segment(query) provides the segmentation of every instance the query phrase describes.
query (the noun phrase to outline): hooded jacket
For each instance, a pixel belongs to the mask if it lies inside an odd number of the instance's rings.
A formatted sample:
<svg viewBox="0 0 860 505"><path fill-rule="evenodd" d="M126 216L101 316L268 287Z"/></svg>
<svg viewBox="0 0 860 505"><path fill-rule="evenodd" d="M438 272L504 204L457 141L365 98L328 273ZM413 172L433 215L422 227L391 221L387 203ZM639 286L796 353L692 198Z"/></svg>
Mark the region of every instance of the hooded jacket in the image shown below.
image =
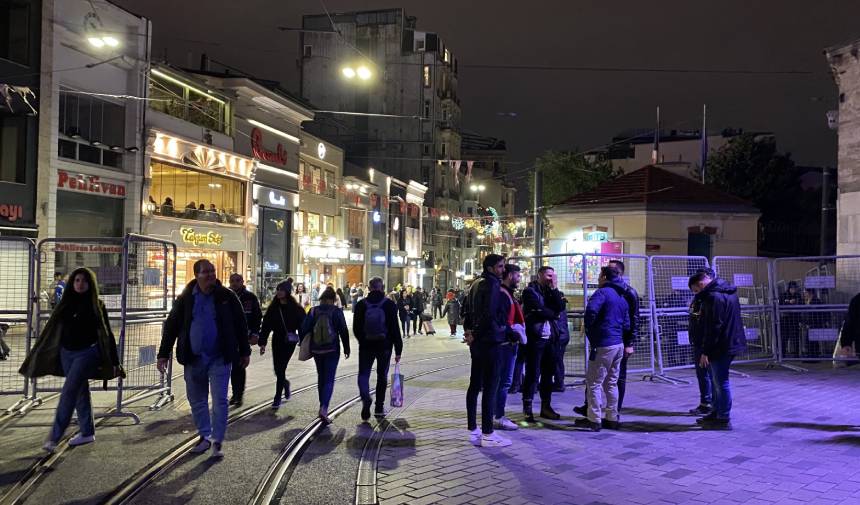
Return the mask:
<svg viewBox="0 0 860 505"><path fill-rule="evenodd" d="M57 305L53 310L37 341L19 369L19 373L27 377L32 378L50 375L61 377L65 376L60 359L61 342L63 331L63 313L72 305L74 296L78 296L71 288L65 292ZM96 317L96 342L99 349L100 363L97 369L90 375L92 379L110 380L120 376L125 377L125 373L120 364L115 337L110 327L108 313L104 304L100 299L94 273L88 270L90 286L88 295ZM69 278L74 278L81 269L76 269Z"/></svg>
<svg viewBox="0 0 860 505"><path fill-rule="evenodd" d="M846 318L842 329L840 345L845 346L854 345L856 350L860 344L860 294L856 294L850 301Z"/></svg>
<svg viewBox="0 0 860 505"><path fill-rule="evenodd" d="M558 339L559 327L559 322L565 310L565 304L561 292L557 289L551 289L543 286L538 281L532 281L522 293L522 303L526 324L526 333L529 340L542 339L542 329L545 322L549 322L552 335L551 338Z"/></svg>
<svg viewBox="0 0 860 505"><path fill-rule="evenodd" d="M218 329L217 341L221 355L225 361L231 363L240 357L250 356L251 350L248 340L248 328L242 304L234 292L222 286L217 280L213 291L216 319L216 325ZM170 358L175 343L177 361L183 365L192 363L196 357L191 351L190 329L193 316L194 298L193 290L198 281L194 280L187 285L174 304L164 326L158 358Z"/></svg>
<svg viewBox="0 0 860 505"><path fill-rule="evenodd" d="M594 292L588 300L585 313L585 330L591 348L615 346L624 343L624 334L630 330L630 316L628 303L623 295L625 288L625 283L617 281L607 281L604 285Z"/></svg>
<svg viewBox="0 0 860 505"><path fill-rule="evenodd" d="M716 278L694 297L691 305L689 330L691 343L701 348L703 353L710 359L717 359L727 354L737 355L746 351L746 340L744 327L742 323L740 304L736 293L738 289L721 278Z"/></svg>
<svg viewBox="0 0 860 505"><path fill-rule="evenodd" d="M384 346L389 348L393 345L395 352L398 356L402 354L403 344L402 336L398 322L397 307L395 303L386 297L382 291L370 291L369 295L357 303L354 309L353 318L353 331L360 348L363 346L376 347L374 346L383 347ZM385 315L385 321L387 330L386 339L378 342L367 342L365 339L365 319L368 303L375 305L384 300L380 307L383 311Z"/></svg>

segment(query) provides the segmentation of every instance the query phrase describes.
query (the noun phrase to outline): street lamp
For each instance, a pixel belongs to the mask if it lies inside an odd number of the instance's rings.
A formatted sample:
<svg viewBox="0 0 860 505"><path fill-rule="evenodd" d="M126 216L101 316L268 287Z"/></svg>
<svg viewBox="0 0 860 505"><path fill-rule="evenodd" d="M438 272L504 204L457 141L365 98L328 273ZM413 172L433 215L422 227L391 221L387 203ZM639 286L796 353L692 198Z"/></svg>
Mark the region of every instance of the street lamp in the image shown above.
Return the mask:
<svg viewBox="0 0 860 505"><path fill-rule="evenodd" d="M341 69L342 75L348 80L358 79L362 81L366 81L370 80L373 75L372 71L365 65L362 64L357 66L349 65L346 66Z"/></svg>
<svg viewBox="0 0 860 505"><path fill-rule="evenodd" d="M470 190L474 193L476 193L476 202L479 203L479 199L480 195L486 188L484 184L473 184L470 186Z"/></svg>

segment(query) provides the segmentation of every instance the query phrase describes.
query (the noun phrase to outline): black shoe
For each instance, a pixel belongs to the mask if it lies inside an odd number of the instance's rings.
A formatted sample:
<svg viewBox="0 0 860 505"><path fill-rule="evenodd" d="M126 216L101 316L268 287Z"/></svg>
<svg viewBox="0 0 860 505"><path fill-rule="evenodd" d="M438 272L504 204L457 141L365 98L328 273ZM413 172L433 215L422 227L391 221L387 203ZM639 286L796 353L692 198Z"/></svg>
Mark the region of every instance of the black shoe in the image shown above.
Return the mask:
<svg viewBox="0 0 860 505"><path fill-rule="evenodd" d="M576 419L574 423L575 426L589 429L590 431L597 432L601 431L601 423L593 422L586 418L584 419Z"/></svg>
<svg viewBox="0 0 860 505"><path fill-rule="evenodd" d="M713 409L711 405L707 404L700 404L695 408L689 410L689 414L694 415L702 416L706 416L712 413Z"/></svg>
<svg viewBox="0 0 860 505"><path fill-rule="evenodd" d="M285 384L284 393L284 398L285 400L289 400L291 396L290 384L291 383L287 380Z"/></svg>
<svg viewBox="0 0 860 505"><path fill-rule="evenodd" d="M546 419L553 420L558 420L562 417L558 413L553 410L551 406L547 405L543 406L542 404L541 410L539 416Z"/></svg>
<svg viewBox="0 0 860 505"><path fill-rule="evenodd" d="M712 412L707 415L696 420L696 423L701 425L704 424L717 420L716 412Z"/></svg>
<svg viewBox="0 0 860 505"><path fill-rule="evenodd" d="M619 430L621 429L621 425L620 421L612 421L604 419L601 423L602 428L613 430Z"/></svg>
<svg viewBox="0 0 860 505"><path fill-rule="evenodd" d="M565 391L565 387L563 386L555 386L552 391L555 392L560 393L564 393Z"/></svg>
<svg viewBox="0 0 860 505"><path fill-rule="evenodd" d="M532 401L526 399L523 403L523 410L525 417L525 421L529 423L536 423L533 413L532 406Z"/></svg>
<svg viewBox="0 0 860 505"><path fill-rule="evenodd" d="M370 410L371 402L367 401L369 402L362 402L361 419L364 421L368 421L371 416Z"/></svg>
<svg viewBox="0 0 860 505"><path fill-rule="evenodd" d="M243 402L243 398L241 397L236 397L234 396L231 400L230 405L231 405L237 408L242 406Z"/></svg>
<svg viewBox="0 0 860 505"><path fill-rule="evenodd" d="M718 418L702 418L707 420L699 424L703 429L714 430L724 430L729 431L733 429L729 418Z"/></svg>
<svg viewBox="0 0 860 505"><path fill-rule="evenodd" d="M573 408L573 412L583 417L587 417L587 403L586 405L578 406Z"/></svg>
<svg viewBox="0 0 860 505"><path fill-rule="evenodd" d="M385 417L386 413L384 407L384 406L377 404L375 406L374 412L374 416L378 418Z"/></svg>
<svg viewBox="0 0 860 505"><path fill-rule="evenodd" d="M235 405L237 398L234 396L229 400L228 405L232 406Z"/></svg>

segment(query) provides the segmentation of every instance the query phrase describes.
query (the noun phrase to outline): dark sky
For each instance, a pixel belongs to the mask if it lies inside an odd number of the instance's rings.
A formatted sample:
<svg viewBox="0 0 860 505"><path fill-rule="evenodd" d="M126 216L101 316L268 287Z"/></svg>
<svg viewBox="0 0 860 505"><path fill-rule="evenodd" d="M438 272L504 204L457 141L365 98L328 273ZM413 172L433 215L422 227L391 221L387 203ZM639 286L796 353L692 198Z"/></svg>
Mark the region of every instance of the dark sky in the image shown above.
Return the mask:
<svg viewBox="0 0 860 505"><path fill-rule="evenodd" d="M776 132L780 149L790 152L801 165L836 165L836 135L826 127L825 111L835 108L836 89L822 53L824 47L860 38L860 2L849 0L590 1L568 0L530 2L495 0L413 1L326 0L330 12L401 6L418 19L418 30L438 32L461 63L459 86L465 128L508 140L512 171L527 168L536 155L547 149L587 149L607 143L613 135L627 128L653 126L655 105L661 105L664 128L699 128L702 103L709 106L709 129L732 127ZM118 0L119 4L154 21L154 54L161 56L166 47L170 61L178 65L197 64L201 52L262 77L281 81L290 89L298 89L296 63L298 35L275 30L278 25L300 26L302 14L322 13L320 0ZM469 64L674 68L741 69L761 71L808 70L811 75L739 75L618 72L548 71L468 68ZM497 113L516 112L515 118Z"/></svg>

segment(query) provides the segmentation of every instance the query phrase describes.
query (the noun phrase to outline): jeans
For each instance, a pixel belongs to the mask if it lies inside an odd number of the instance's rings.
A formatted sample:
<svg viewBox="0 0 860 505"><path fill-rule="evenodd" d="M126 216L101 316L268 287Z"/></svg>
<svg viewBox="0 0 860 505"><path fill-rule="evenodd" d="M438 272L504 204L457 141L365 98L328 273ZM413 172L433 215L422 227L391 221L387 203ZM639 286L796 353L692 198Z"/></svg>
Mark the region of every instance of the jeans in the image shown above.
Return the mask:
<svg viewBox="0 0 860 505"><path fill-rule="evenodd" d="M289 361L295 350L297 343L293 342L279 342L272 340L272 355L274 372L276 377L276 387L275 398L279 400L288 387L288 381L286 377L286 371Z"/></svg>
<svg viewBox="0 0 860 505"><path fill-rule="evenodd" d="M432 311L433 317L434 319L441 318L442 316L443 309L442 305L438 305L434 304L432 307Z"/></svg>
<svg viewBox="0 0 860 505"><path fill-rule="evenodd" d="M65 378L51 433L50 440L56 443L61 439L71 420L72 413L76 410L81 436L94 436L94 427L92 406L88 381L95 373L101 361L98 344L84 349L73 351L61 347L60 352L61 364Z"/></svg>
<svg viewBox="0 0 860 505"><path fill-rule="evenodd" d="M408 317L405 319L401 318L401 328L402 334L406 336L410 335L410 320Z"/></svg>
<svg viewBox="0 0 860 505"><path fill-rule="evenodd" d="M598 422L605 417L608 421L618 421L618 393L617 384L621 362L624 352L623 343L611 346L593 348L589 357L586 378L586 383L588 398L588 419L593 422Z"/></svg>
<svg viewBox="0 0 860 505"><path fill-rule="evenodd" d="M224 362L222 358L212 358L204 356L196 358L195 362L184 365L184 375L188 400L191 407L193 420L200 436L219 443L224 440L227 426L228 406L228 387L230 379L232 364ZM212 414L210 419L208 400L210 392L212 397Z"/></svg>
<svg viewBox="0 0 860 505"><path fill-rule="evenodd" d="M514 368L517 360L518 344L504 344L499 346L499 378L499 384L496 396L497 400L494 414L495 420L504 417L508 392L513 380Z"/></svg>
<svg viewBox="0 0 860 505"><path fill-rule="evenodd" d="M500 345L493 343L483 343L475 342L470 346L471 364L471 375L466 397L467 417L467 427L471 431L477 428L477 396L483 389L481 405L481 429L483 434L493 434L494 405L497 400L497 390L499 382L499 369Z"/></svg>
<svg viewBox="0 0 860 505"><path fill-rule="evenodd" d="M456 336L457 325L455 324L449 324L451 336Z"/></svg>
<svg viewBox="0 0 860 505"><path fill-rule="evenodd" d="M525 373L522 385L522 392L523 402L532 401L536 389L539 375L540 379L539 389L543 408L550 406L556 363L555 351L557 346L552 339L530 338L526 344Z"/></svg>
<svg viewBox="0 0 860 505"><path fill-rule="evenodd" d="M526 345L520 345L517 353L511 387L513 390L518 392L522 390L522 386L524 378L524 373L526 353Z"/></svg>
<svg viewBox="0 0 860 505"><path fill-rule="evenodd" d="M383 343L381 344L367 344L359 347L358 362L358 374L357 379L358 387L361 398L364 403L369 405L371 402L369 381L372 367L376 362L376 412L382 412L385 401L387 385L387 376L393 351L391 343Z"/></svg>
<svg viewBox="0 0 860 505"><path fill-rule="evenodd" d="M561 387L563 388L565 383L565 374L564 357L566 350L566 348L569 342L566 342L557 344L556 355L556 366L554 376L554 387L558 388Z"/></svg>
<svg viewBox="0 0 860 505"><path fill-rule="evenodd" d="M732 397L729 378L729 369L734 356L728 354L710 361L710 369L712 393L714 400L714 406L717 419L729 419L732 405Z"/></svg>
<svg viewBox="0 0 860 505"><path fill-rule="evenodd" d="M699 401L701 405L712 405L712 381L709 369L700 367L699 362L702 355L702 349L694 348L695 367L700 397Z"/></svg>
<svg viewBox="0 0 860 505"><path fill-rule="evenodd" d="M336 373L340 355L339 350L327 353L313 355L317 371L318 381L318 396L321 409L327 411L334 387Z"/></svg>
<svg viewBox="0 0 860 505"><path fill-rule="evenodd" d="M239 357L232 363L231 376L232 394L233 398L242 399L245 390L246 380L246 372L245 368L241 366L241 363Z"/></svg>

